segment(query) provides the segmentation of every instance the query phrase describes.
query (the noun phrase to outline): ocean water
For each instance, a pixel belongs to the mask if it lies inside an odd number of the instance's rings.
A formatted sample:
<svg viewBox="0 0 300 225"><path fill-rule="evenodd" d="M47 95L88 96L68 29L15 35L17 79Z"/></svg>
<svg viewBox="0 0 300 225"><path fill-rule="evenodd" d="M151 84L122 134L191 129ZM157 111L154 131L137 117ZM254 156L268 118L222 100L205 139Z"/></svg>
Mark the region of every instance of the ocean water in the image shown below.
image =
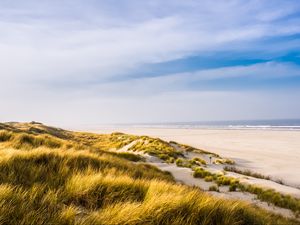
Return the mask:
<svg viewBox="0 0 300 225"><path fill-rule="evenodd" d="M199 128L203 129L207 128L208 129L212 128L217 129L253 129L276 130L300 130L300 119L279 119L277 120L246 120L224 121L207 121L185 122L159 123L150 123L128 124L115 124L115 126L129 127L144 128L173 128L178 129L182 128L187 129L199 129Z"/></svg>

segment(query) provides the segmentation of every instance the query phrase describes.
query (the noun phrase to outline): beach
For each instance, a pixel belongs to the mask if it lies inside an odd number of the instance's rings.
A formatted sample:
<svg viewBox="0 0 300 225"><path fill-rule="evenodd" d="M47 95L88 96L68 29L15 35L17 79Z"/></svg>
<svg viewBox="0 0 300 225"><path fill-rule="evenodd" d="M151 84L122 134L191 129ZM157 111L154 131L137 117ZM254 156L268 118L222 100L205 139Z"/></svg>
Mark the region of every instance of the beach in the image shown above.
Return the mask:
<svg viewBox="0 0 300 225"><path fill-rule="evenodd" d="M115 131L138 135L147 135L160 138L167 141L174 141L216 153L224 157L232 159L236 162L236 167L244 169L249 169L266 175L270 175L274 180L280 180L291 186L300 187L300 131L276 130L250 130L246 129L242 130L220 129L182 129L126 127L106 127L92 131L100 133L110 133Z"/></svg>

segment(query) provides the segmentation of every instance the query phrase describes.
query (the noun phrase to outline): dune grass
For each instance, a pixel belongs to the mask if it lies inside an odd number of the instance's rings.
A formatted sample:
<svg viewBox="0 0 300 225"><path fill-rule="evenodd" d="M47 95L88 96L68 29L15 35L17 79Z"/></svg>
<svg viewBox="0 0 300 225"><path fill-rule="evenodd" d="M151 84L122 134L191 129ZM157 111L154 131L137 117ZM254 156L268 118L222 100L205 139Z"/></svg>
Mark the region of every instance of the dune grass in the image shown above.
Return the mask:
<svg viewBox="0 0 300 225"><path fill-rule="evenodd" d="M152 138L147 136L143 136L138 139L134 145L129 148L129 150L134 151L141 151L148 154L155 156L165 161L167 161L171 162L181 156L182 158L183 154L179 151L177 150L169 144L169 143L157 138Z"/></svg>
<svg viewBox="0 0 300 225"><path fill-rule="evenodd" d="M125 142L131 137L126 137L122 134L114 134L110 137L68 132L68 140L64 134L60 137L59 130L53 130L57 132L55 136L43 132L37 133L32 133L23 128L22 132L10 130L11 136L1 143L0 160L0 224L63 224L98 225L115 224L140 225L145 224L210 225L229 225L298 224L293 220L284 218L270 213L243 202L216 198L198 189L176 184L171 175L143 162L136 163L132 156L104 151L112 146L119 146L123 137ZM60 147L48 143L46 138L60 142ZM41 129L40 124L33 124ZM114 140L110 145L108 139Z"/></svg>
<svg viewBox="0 0 300 225"><path fill-rule="evenodd" d="M274 204L276 206L289 209L293 211L297 217L300 215L300 199L295 198L289 195L282 194L272 189L267 189L253 185L247 185L239 184L238 187L239 187L241 191L245 191L256 195L258 199Z"/></svg>
<svg viewBox="0 0 300 225"><path fill-rule="evenodd" d="M223 169L226 171L228 171L241 174L248 176L254 177L256 178L270 180L270 176L266 176L262 174L255 172L254 172L250 170L242 170L235 167L229 166L225 166Z"/></svg>
<svg viewBox="0 0 300 225"><path fill-rule="evenodd" d="M225 164L234 165L235 164L234 160L228 159L219 158L217 159L212 163L217 164Z"/></svg>
<svg viewBox="0 0 300 225"><path fill-rule="evenodd" d="M211 182L211 181L215 182L219 186L229 186L229 191L237 191L237 189L244 192L248 192L256 195L258 199L282 208L290 209L298 217L300 214L300 199L298 199L289 195L282 194L272 189L268 189L252 185L244 184L240 183L238 179L228 176L222 174L218 174L212 173L208 171L201 167L195 167L193 175L196 178L202 178L207 182Z"/></svg>
<svg viewBox="0 0 300 225"><path fill-rule="evenodd" d="M212 191L219 192L219 190L218 186L214 185L212 185L209 187L209 191Z"/></svg>
<svg viewBox="0 0 300 225"><path fill-rule="evenodd" d="M206 165L206 161L205 160L198 157L196 157L194 158L189 160L189 159L182 158L178 158L175 162L178 167L194 168L200 166L200 165L204 166Z"/></svg>
<svg viewBox="0 0 300 225"><path fill-rule="evenodd" d="M6 130L2 130L1 132L0 130L0 142L5 142L9 141L12 137L12 132Z"/></svg>

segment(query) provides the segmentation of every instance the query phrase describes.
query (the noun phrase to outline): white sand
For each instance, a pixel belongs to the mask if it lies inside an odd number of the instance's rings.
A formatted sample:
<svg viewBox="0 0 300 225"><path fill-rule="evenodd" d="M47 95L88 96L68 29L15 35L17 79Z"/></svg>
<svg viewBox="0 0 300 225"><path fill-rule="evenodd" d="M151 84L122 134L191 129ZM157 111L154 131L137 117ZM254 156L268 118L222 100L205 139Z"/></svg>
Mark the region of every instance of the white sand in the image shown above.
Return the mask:
<svg viewBox="0 0 300 225"><path fill-rule="evenodd" d="M168 141L172 140L217 153L222 156L234 159L238 167L247 168L265 175L270 175L276 179L280 179L289 184L295 186L300 187L300 131L283 131L261 130L225 130L195 129L175 129L153 128L119 128L96 130L100 133L109 133L115 131L139 135L148 135L154 137L158 137Z"/></svg>

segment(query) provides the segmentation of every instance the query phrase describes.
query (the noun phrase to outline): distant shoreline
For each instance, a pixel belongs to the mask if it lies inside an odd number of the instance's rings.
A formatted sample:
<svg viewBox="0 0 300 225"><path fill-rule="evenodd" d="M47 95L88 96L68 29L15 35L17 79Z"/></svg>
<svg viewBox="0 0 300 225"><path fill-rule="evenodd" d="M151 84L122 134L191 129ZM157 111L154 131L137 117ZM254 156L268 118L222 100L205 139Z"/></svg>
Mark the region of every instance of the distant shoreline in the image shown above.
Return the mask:
<svg viewBox="0 0 300 225"><path fill-rule="evenodd" d="M166 129L187 130L237 130L244 131L242 130L248 131L246 130L266 131L292 131L299 132L300 130L300 126L292 126L294 127L288 126L230 126L225 127L217 126L210 126L202 127L196 126L198 127L178 126L153 126L131 125L132 126L124 125L100 125L98 126L81 126L75 127L77 128L67 126L67 129L77 130L84 131L90 130L91 131L95 131L103 129L115 130L124 129Z"/></svg>
<svg viewBox="0 0 300 225"><path fill-rule="evenodd" d="M210 130L263 130L296 131L300 131L300 119L280 119L276 120L247 120L225 121L187 122L176 122L154 123L125 123L103 124L83 124L79 125L76 129L88 130L90 129L95 130L104 128L117 129L188 129L195 130L199 129Z"/></svg>

